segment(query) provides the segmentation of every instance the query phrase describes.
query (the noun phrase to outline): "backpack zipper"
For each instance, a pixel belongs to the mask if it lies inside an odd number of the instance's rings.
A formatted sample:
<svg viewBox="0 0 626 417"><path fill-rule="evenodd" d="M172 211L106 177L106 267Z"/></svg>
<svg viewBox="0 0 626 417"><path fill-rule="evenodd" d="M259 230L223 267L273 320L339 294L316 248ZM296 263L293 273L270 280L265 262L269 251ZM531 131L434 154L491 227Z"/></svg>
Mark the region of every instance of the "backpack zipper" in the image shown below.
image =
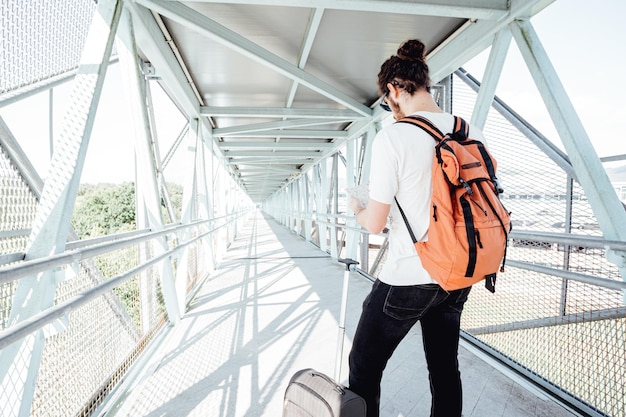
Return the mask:
<svg viewBox="0 0 626 417"><path fill-rule="evenodd" d="M476 201L474 199L470 198L469 200L476 206L480 209L485 216L488 216L488 212Z"/></svg>

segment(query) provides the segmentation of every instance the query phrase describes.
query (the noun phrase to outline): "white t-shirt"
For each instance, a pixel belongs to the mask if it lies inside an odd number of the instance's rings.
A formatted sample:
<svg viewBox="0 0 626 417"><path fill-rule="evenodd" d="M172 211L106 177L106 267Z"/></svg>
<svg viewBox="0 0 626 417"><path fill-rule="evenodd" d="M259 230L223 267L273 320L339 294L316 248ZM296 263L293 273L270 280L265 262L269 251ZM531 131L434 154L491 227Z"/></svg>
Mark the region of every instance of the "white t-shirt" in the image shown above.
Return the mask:
<svg viewBox="0 0 626 417"><path fill-rule="evenodd" d="M386 127L377 134L373 143L369 187L370 198L379 202L391 205L390 210L391 220L388 237L389 243L387 258L378 278L386 284L400 286L436 283L424 269L413 245L412 241L393 196L395 196L407 216L415 237L420 241L426 240L430 217L431 183L435 141L431 136L416 126L406 123L395 123ZM416 114L427 118L444 134L453 131L454 117L448 113L417 112ZM470 137L484 142L483 133L478 129L470 126Z"/></svg>

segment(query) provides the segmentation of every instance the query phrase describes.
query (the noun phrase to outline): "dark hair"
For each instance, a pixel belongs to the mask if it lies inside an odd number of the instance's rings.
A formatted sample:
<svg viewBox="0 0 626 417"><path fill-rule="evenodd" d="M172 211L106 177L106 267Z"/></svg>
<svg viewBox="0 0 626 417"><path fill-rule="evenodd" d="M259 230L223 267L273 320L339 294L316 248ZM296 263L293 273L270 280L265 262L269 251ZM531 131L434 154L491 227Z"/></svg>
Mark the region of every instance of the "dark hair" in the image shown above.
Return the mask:
<svg viewBox="0 0 626 417"><path fill-rule="evenodd" d="M412 94L419 89L422 88L429 92L430 88L429 70L424 57L425 46L422 42L416 39L411 39L401 44L397 51L397 55L393 55L382 64L378 77L378 86L382 95L388 92L387 84L389 83L405 90L407 93Z"/></svg>

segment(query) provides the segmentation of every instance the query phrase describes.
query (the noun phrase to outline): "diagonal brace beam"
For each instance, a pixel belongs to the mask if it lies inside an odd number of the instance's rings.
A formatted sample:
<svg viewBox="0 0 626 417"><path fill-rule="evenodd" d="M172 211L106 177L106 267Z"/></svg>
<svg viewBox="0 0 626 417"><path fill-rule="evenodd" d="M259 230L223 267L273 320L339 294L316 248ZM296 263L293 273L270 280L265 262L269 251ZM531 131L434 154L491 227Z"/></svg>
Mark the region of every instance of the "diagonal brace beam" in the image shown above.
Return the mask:
<svg viewBox="0 0 626 417"><path fill-rule="evenodd" d="M222 43L246 56L259 62L311 89L363 115L368 116L372 115L372 110L358 101L312 75L234 32L196 11L182 4L160 0L137 0L138 3L187 27Z"/></svg>
<svg viewBox="0 0 626 417"><path fill-rule="evenodd" d="M590 204L606 239L622 241L626 240L626 212L616 193L576 112L534 29L528 20L519 20L511 23L510 28L514 38L526 63L564 145L579 182L583 188ZM622 277L626 277L626 253L609 250L606 257L619 267Z"/></svg>

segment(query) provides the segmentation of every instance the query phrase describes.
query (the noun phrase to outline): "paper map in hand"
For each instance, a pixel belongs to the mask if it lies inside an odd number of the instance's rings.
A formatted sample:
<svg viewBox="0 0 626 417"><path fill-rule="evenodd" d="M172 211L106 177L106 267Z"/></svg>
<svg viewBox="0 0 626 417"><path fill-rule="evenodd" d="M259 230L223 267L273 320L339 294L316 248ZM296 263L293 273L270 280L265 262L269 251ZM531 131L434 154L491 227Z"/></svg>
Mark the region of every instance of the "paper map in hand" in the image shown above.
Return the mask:
<svg viewBox="0 0 626 417"><path fill-rule="evenodd" d="M362 207L366 208L368 204L369 200L369 188L367 184L363 184L361 185L347 188L346 191L349 195L355 197L359 202Z"/></svg>

